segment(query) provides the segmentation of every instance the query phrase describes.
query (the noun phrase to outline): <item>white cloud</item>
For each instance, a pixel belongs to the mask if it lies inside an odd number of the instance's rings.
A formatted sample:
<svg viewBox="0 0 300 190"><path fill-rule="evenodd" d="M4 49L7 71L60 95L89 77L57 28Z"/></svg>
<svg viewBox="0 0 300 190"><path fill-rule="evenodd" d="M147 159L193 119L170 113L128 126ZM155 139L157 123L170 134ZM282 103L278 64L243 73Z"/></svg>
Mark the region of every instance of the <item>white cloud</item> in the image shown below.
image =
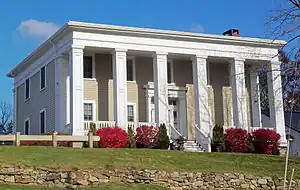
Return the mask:
<svg viewBox="0 0 300 190"><path fill-rule="evenodd" d="M21 22L17 29L20 31L21 35L31 37L35 37L43 39L46 39L56 32L59 28L59 27L57 24L50 22L39 21L34 19L28 19L30 20L25 20Z"/></svg>
<svg viewBox="0 0 300 190"><path fill-rule="evenodd" d="M204 27L200 24L193 24L190 29L191 32L199 33L203 33L204 31Z"/></svg>

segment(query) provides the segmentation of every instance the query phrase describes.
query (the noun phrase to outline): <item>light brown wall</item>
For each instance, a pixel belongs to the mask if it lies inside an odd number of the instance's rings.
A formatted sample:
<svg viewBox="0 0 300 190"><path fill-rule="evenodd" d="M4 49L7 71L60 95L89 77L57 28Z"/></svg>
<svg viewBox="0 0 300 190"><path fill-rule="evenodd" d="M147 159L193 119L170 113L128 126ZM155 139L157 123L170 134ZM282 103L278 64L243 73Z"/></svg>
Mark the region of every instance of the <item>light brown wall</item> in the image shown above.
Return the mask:
<svg viewBox="0 0 300 190"><path fill-rule="evenodd" d="M214 93L215 113L215 123L218 124L224 125L223 106L223 97L222 88L230 85L229 82L229 64L225 63L219 63L211 62L209 63L210 71L210 79L211 85L213 89Z"/></svg>
<svg viewBox="0 0 300 190"><path fill-rule="evenodd" d="M186 87L186 84L193 84L193 76L192 63L191 61L183 60L175 60L173 61L174 67L174 81L177 86Z"/></svg>
<svg viewBox="0 0 300 190"><path fill-rule="evenodd" d="M42 109L46 109L46 132L51 132L55 130L55 66L54 61L46 65L46 88L40 92L40 72L38 72L30 78L30 99L25 102L24 98L25 83L24 83L18 87L16 92L17 98L17 120L16 129L22 133L24 133L24 123L25 119L30 118L30 134L40 134L39 117L40 112Z"/></svg>

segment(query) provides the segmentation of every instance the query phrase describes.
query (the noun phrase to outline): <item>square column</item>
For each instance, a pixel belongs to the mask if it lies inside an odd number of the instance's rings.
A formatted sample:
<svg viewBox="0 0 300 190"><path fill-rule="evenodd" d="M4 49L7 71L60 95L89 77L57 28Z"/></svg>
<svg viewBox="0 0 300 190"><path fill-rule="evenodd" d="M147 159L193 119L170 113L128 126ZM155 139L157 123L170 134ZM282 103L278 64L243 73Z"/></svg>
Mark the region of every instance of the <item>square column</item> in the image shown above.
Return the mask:
<svg viewBox="0 0 300 190"><path fill-rule="evenodd" d="M287 143L286 138L285 128L284 111L283 105L282 88L281 76L280 63L278 60L273 60L269 62L268 67L268 71L267 75L268 79L268 94L269 100L270 118L270 122L271 126L275 128L276 132L281 135L280 144L282 146L286 146Z"/></svg>
<svg viewBox="0 0 300 190"><path fill-rule="evenodd" d="M127 73L126 68L127 70L126 63L127 63L126 58L126 54L127 50L121 49L116 49L113 53L113 83L114 91L113 89L114 99L114 119L116 123L116 126L120 127L126 130L127 130Z"/></svg>
<svg viewBox="0 0 300 190"><path fill-rule="evenodd" d="M252 117L252 127L262 127L261 110L260 94L259 81L259 76L257 71L255 70L251 70L250 73L250 81L251 99Z"/></svg>
<svg viewBox="0 0 300 190"><path fill-rule="evenodd" d="M68 80L69 68L68 61L68 57L63 55L60 55L55 63L55 85L56 83L55 92L55 131L60 132L68 132L65 128L68 120L67 119L67 113L68 105L69 105L68 101L70 101L67 97L68 92L67 90Z"/></svg>
<svg viewBox="0 0 300 190"><path fill-rule="evenodd" d="M233 116L234 126L237 128L242 128L248 130L247 113L246 99L245 88L245 77L244 64L245 60L241 59L234 59L231 63L231 83L232 91L233 111Z"/></svg>
<svg viewBox="0 0 300 190"><path fill-rule="evenodd" d="M72 45L71 49L69 53L69 68L70 92L69 97L70 95L70 126L72 130L72 135L79 136L84 135L84 111L83 102L84 98L83 69L83 48L85 47L80 46Z"/></svg>
<svg viewBox="0 0 300 190"><path fill-rule="evenodd" d="M196 124L198 129L196 129L196 138L198 142L199 143L208 151L210 152L210 134L211 136L210 121L211 118L210 113L210 109L208 103L208 96L207 73L207 57L203 56L199 56L195 55L197 56L192 57L193 73L194 96L195 112L195 118Z"/></svg>
<svg viewBox="0 0 300 190"><path fill-rule="evenodd" d="M153 55L153 63L154 83L154 93L155 113L155 121L158 126L163 123L165 123L167 128L167 130L169 133L168 124L168 94L167 71L167 53L157 52Z"/></svg>

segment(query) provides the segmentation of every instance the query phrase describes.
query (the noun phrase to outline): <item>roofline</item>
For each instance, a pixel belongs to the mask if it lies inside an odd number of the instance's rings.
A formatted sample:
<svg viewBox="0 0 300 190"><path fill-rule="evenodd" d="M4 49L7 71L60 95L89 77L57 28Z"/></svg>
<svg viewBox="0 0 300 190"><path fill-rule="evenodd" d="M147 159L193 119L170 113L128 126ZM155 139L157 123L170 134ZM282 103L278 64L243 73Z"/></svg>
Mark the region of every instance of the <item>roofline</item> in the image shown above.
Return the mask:
<svg viewBox="0 0 300 190"><path fill-rule="evenodd" d="M65 24L53 35L41 45L21 62L14 67L7 75L7 77L15 78L14 72L29 61L33 57L39 53L46 45L50 43L69 28L76 30L77 29L93 30L102 31L119 32L135 34L153 35L161 37L170 37L187 38L197 40L204 40L219 41L235 43L242 43L252 45L256 45L268 47L273 48L279 48L287 43L286 41L255 38L244 37L228 36L209 34L203 34L197 33L176 31L145 28L132 27L111 25L91 23L80 22L74 21L70 21Z"/></svg>

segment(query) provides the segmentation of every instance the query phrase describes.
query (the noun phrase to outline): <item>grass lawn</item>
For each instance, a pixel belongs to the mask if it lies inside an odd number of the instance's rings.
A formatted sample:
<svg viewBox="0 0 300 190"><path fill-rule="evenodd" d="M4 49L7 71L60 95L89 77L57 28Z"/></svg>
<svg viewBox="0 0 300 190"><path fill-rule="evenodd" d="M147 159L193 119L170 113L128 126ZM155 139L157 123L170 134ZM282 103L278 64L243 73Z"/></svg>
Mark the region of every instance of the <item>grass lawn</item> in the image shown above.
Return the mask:
<svg viewBox="0 0 300 190"><path fill-rule="evenodd" d="M109 184L105 185L102 185L98 187L93 188L89 188L77 189L80 190L125 190L129 189L136 190L166 190L166 188L149 185L135 184L130 185L122 184ZM56 188L50 188L34 187L24 186L6 185L0 184L0 189L3 190L62 190L64 189Z"/></svg>
<svg viewBox="0 0 300 190"><path fill-rule="evenodd" d="M283 176L284 172L284 165L285 161L283 157L269 155L247 154L221 153L192 153L175 151L146 149L78 149L66 148L40 147L28 147L0 146L0 164L14 164L36 166L45 166L65 168L115 168L120 169L124 168L145 169L159 169L169 171L188 171L211 172L240 172L262 176ZM293 166L295 169L295 178L300 178L300 158L290 158L289 172Z"/></svg>

